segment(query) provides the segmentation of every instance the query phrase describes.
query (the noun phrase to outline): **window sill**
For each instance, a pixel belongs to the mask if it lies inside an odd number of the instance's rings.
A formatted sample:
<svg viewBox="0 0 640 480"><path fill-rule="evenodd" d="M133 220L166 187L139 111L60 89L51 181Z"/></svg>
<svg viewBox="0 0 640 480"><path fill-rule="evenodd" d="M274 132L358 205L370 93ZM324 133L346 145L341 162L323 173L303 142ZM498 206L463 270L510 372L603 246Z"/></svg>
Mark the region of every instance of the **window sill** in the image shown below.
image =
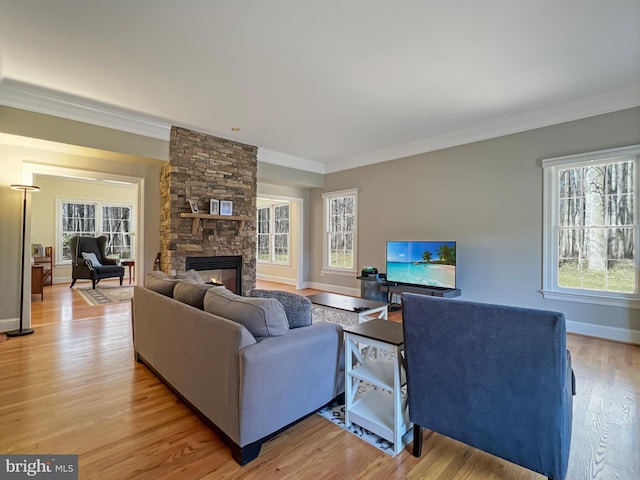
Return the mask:
<svg viewBox="0 0 640 480"><path fill-rule="evenodd" d="M286 262L279 263L281 262L276 262L261 260L256 260L257 264L262 266L283 267L291 267L291 263L290 262L284 263Z"/></svg>
<svg viewBox="0 0 640 480"><path fill-rule="evenodd" d="M327 268L323 268L321 271L321 275L335 275L352 276L356 275L356 271L354 270L343 270Z"/></svg>
<svg viewBox="0 0 640 480"><path fill-rule="evenodd" d="M610 306L636 309L640 309L640 299L636 298L625 298L608 296L595 293L594 294L583 292L578 293L568 292L562 292L546 290L540 290L546 300L547 299L585 303Z"/></svg>

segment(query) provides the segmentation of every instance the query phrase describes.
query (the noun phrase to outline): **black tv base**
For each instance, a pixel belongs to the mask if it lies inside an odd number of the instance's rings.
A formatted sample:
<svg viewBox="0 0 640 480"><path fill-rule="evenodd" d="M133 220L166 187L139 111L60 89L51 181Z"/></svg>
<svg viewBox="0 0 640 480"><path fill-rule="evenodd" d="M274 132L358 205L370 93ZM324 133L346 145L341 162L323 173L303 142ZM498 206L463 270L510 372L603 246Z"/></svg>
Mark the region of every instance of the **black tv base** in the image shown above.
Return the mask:
<svg viewBox="0 0 640 480"><path fill-rule="evenodd" d="M450 288L440 288L424 287L408 285L404 285L391 282L384 282L383 285L387 290L388 295L396 294L400 294L405 292L447 298L453 298L461 295L461 289L457 288L452 289Z"/></svg>

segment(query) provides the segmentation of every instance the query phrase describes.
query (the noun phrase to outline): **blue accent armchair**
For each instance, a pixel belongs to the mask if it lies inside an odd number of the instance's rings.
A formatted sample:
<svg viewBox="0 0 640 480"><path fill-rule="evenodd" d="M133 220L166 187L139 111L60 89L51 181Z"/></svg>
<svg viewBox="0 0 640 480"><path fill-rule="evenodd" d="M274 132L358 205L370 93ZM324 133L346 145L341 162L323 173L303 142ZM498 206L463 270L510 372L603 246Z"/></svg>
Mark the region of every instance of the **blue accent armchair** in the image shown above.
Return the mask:
<svg viewBox="0 0 640 480"><path fill-rule="evenodd" d="M566 348L566 330L564 314L556 312L462 301L406 293L402 296L409 416L414 425L413 455L421 456L423 427L452 438L544 475L553 480L563 480L567 472L572 426L572 397L575 387L570 354Z"/></svg>

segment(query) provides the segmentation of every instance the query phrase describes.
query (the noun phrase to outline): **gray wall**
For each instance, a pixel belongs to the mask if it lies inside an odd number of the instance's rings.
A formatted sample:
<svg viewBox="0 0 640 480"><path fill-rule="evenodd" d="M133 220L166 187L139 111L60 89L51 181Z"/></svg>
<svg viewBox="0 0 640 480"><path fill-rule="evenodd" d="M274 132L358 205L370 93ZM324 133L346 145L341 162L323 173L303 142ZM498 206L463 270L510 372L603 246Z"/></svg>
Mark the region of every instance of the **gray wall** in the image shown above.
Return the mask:
<svg viewBox="0 0 640 480"><path fill-rule="evenodd" d="M312 285L328 284L359 289L359 282L352 276L322 275L322 193L357 187L359 192L358 268L372 264L384 272L386 240L456 240L458 256L458 281L464 299L559 310L565 313L568 320L640 330L640 310L544 299L539 291L542 287L542 220L543 192L541 159L635 144L640 144L640 107L613 113L369 166L326 175L324 190L314 189L311 198L311 244L312 258L311 277Z"/></svg>

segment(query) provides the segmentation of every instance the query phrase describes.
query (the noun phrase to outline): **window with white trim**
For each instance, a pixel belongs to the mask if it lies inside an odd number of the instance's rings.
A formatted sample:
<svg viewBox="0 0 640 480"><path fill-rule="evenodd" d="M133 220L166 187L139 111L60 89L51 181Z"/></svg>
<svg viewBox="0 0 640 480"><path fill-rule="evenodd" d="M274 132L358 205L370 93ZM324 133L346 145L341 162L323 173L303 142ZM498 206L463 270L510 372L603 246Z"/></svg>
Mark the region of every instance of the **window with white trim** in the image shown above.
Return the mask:
<svg viewBox="0 0 640 480"><path fill-rule="evenodd" d="M133 207L129 205L102 205L102 234L107 236L106 256L122 259L132 259L132 253Z"/></svg>
<svg viewBox="0 0 640 480"><path fill-rule="evenodd" d="M58 256L57 263L67 263L71 262L71 251L69 243L71 238L77 235L82 236L96 236L96 204L92 203L69 201L62 201L59 210L59 221L58 244L56 251Z"/></svg>
<svg viewBox="0 0 640 480"><path fill-rule="evenodd" d="M122 259L128 259L133 257L133 205L128 205L70 200L58 200L58 209L56 262L60 264L70 263L72 258L69 243L71 238L76 235L93 237L103 235L107 236L106 254L111 257Z"/></svg>
<svg viewBox="0 0 640 480"><path fill-rule="evenodd" d="M270 219L271 207L263 207L257 209L257 260L263 262L268 262L270 259L270 250L271 246L270 237Z"/></svg>
<svg viewBox="0 0 640 480"><path fill-rule="evenodd" d="M346 191L323 193L324 215L324 248L323 259L324 269L339 272L352 273L356 271L357 219L357 189L346 190Z"/></svg>
<svg viewBox="0 0 640 480"><path fill-rule="evenodd" d="M265 263L286 264L290 264L290 203L279 203L261 206L257 210L257 261Z"/></svg>
<svg viewBox="0 0 640 480"><path fill-rule="evenodd" d="M544 180L544 276L543 293L546 298L565 299L640 308L637 254L639 237L636 193L638 189L638 162L640 154L640 145L603 151L543 160Z"/></svg>

